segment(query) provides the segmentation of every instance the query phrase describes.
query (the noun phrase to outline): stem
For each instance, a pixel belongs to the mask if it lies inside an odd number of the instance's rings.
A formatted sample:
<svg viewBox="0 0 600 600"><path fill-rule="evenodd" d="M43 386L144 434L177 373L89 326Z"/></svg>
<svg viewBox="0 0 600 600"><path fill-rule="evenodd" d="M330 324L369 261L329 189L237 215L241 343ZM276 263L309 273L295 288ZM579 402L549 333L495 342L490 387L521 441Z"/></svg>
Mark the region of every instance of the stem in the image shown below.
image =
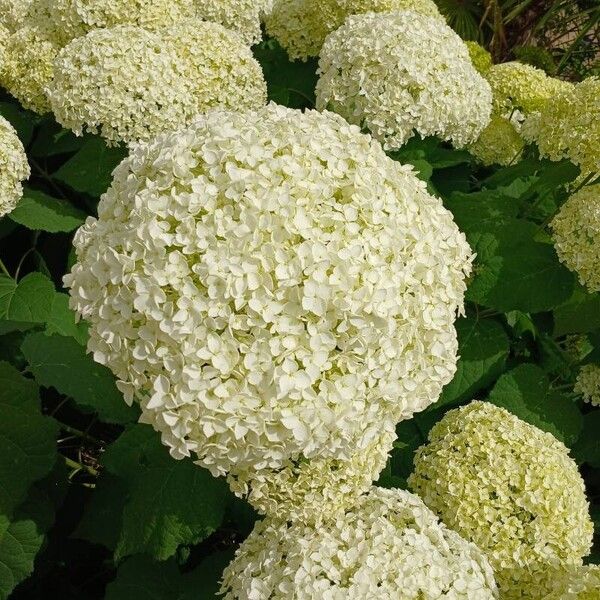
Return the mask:
<svg viewBox="0 0 600 600"><path fill-rule="evenodd" d="M9 272L2 260L0 258L0 270L8 277L12 279L12 277Z"/></svg>
<svg viewBox="0 0 600 600"><path fill-rule="evenodd" d="M72 427L61 422L59 422L60 428L67 432L72 434L80 438L82 438L95 444L100 446L105 445L101 441L97 439L85 432Z"/></svg>
<svg viewBox="0 0 600 600"><path fill-rule="evenodd" d="M64 455L63 457L65 461L66 465L74 469L74 473L83 470L95 477L99 476L99 472L94 468L84 464L79 463L70 458Z"/></svg>

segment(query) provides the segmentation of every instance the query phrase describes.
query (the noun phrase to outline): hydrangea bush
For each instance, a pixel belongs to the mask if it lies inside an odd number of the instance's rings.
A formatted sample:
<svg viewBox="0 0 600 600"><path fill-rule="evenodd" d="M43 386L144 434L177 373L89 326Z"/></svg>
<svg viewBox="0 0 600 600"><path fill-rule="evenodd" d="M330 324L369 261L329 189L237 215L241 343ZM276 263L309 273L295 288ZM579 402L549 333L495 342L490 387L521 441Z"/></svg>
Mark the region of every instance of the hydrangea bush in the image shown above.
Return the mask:
<svg viewBox="0 0 600 600"><path fill-rule="evenodd" d="M598 599L600 550L594 530L600 505L600 305L598 269L598 78L570 82L514 60L498 63L499 48L461 40L447 23L461 23L456 13L430 0L134 0L0 0L0 600L49 597L121 600L129 598L259 600Z"/></svg>

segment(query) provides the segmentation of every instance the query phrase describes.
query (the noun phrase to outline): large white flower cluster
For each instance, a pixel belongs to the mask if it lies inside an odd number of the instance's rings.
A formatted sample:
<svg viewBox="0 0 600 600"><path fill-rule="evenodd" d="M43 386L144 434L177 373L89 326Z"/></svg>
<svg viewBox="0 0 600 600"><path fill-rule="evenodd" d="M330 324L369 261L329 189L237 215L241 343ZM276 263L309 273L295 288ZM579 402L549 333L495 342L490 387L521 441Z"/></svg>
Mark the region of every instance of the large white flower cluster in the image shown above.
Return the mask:
<svg viewBox="0 0 600 600"><path fill-rule="evenodd" d="M457 344L453 321L462 301L472 257L468 245L439 199L430 196L410 168L388 159L380 145L333 113L303 113L271 105L249 113L212 111L189 128L137 147L115 172L113 184L100 202L98 220L90 218L75 236L78 261L65 281L71 289L72 307L92 324L89 347L98 361L112 368L128 401L140 400L144 420L154 425L176 458L196 454L199 463L218 475L234 469L278 469L312 458L348 459L398 422L434 403L455 370Z"/></svg>
<svg viewBox="0 0 600 600"><path fill-rule="evenodd" d="M411 11L402 11L393 13L350 16L342 27L327 37L320 55L317 89L317 108L333 110L351 122L365 127L388 149L397 149L416 133L422 136L437 136L459 147L476 140L489 121L492 101L490 86L472 65L467 47L457 34L441 20Z"/></svg>
<svg viewBox="0 0 600 600"><path fill-rule="evenodd" d="M600 291L600 270L598 266L600 262L600 184L584 187L570 196L560 209L551 222L552 236L559 259L571 270L577 273L580 282L588 288L590 292Z"/></svg>
<svg viewBox="0 0 600 600"><path fill-rule="evenodd" d="M290 58L305 60L310 57L318 55L327 35L339 27L349 15L371 12L383 13L408 9L443 20L433 0L275 0L273 8L266 18L265 23L267 31L285 48Z"/></svg>
<svg viewBox="0 0 600 600"><path fill-rule="evenodd" d="M217 24L191 19L166 30L150 31L139 27L123 25L105 29L96 29L70 43L59 53L54 66L54 79L47 89L52 109L59 123L80 135L84 129L102 135L111 143L124 142L129 143L147 139L165 130L172 130L189 123L200 113L214 106L244 109L259 107L266 102L266 86L261 69L249 50L235 34Z"/></svg>
<svg viewBox="0 0 600 600"><path fill-rule="evenodd" d="M30 170L24 148L13 127L7 120L0 116L0 218L13 210L22 196L22 181L28 178L30 174Z"/></svg>
<svg viewBox="0 0 600 600"><path fill-rule="evenodd" d="M387 490L375 488L367 495L362 496L356 505L339 517L315 526L268 519L260 522L238 550L236 556L224 573L223 584L224 600L313 600L317 599L338 600L443 600L490 600L497 597L496 588L490 566L478 548L445 527L418 497L402 490Z"/></svg>
<svg viewBox="0 0 600 600"><path fill-rule="evenodd" d="M429 443L420 448L415 455L415 469L409 480L410 486L441 519L446 525L474 543L486 553L495 571L502 597L508 599L530 597L531 590L537 590L547 571L561 567L578 566L591 547L593 528L583 482L576 465L565 446L553 436L521 420L502 408L483 402L474 402L467 406L450 411L430 430Z"/></svg>
<svg viewBox="0 0 600 600"><path fill-rule="evenodd" d="M574 389L575 392L581 394L584 400L596 406L600 406L600 365L596 364L588 364L581 367L577 376L576 383Z"/></svg>

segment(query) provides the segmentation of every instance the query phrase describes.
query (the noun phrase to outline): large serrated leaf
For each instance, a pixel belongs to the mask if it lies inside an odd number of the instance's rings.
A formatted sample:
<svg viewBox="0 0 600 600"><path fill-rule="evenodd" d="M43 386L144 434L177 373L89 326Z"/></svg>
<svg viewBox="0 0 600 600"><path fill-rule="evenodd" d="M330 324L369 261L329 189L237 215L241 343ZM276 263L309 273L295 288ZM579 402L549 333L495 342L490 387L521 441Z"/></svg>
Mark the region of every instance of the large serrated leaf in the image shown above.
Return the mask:
<svg viewBox="0 0 600 600"><path fill-rule="evenodd" d="M44 231L52 233L72 231L82 224L87 215L64 200L54 198L40 191L25 188L24 194L17 206L10 214L10 218L17 223L30 229Z"/></svg>
<svg viewBox="0 0 600 600"><path fill-rule="evenodd" d="M76 339L59 335L49 336L42 332L28 334L22 345L22 351L30 365L30 369L39 385L53 388L72 399L83 408L97 412L101 419L110 423L128 423L136 420L137 412L135 408L127 406L122 395L116 387L114 378L107 368L95 362L85 349Z"/></svg>
<svg viewBox="0 0 600 600"><path fill-rule="evenodd" d="M582 427L582 416L575 404L558 392L551 390L550 383L546 374L542 369L533 364L524 364L501 376L490 393L488 400L497 406L501 406L525 421L543 430L551 433L570 447L578 438Z"/></svg>
<svg viewBox="0 0 600 600"><path fill-rule="evenodd" d="M187 460L178 461L173 459L160 441L160 436L148 426L136 425L124 433L107 451L103 463L109 472L127 481L129 494L123 513L123 525L115 556L120 557L143 552L163 561L174 554L179 546L197 543L214 531L222 523L228 491L224 480L212 477L208 471Z"/></svg>
<svg viewBox="0 0 600 600"><path fill-rule="evenodd" d="M9 516L23 499L32 484L49 473L56 461L56 436L58 429L56 422L41 414L37 385L31 380L25 378L9 363L0 363L0 512Z"/></svg>
<svg viewBox="0 0 600 600"><path fill-rule="evenodd" d="M482 305L504 312L515 310L534 313L549 310L565 302L572 294L575 284L575 276L559 262L552 244L535 240L538 228L532 223L518 219L509 219L496 226L484 225L481 229L468 232L467 238L477 255L474 267L474 275L470 281L466 296L470 300Z"/></svg>
<svg viewBox="0 0 600 600"><path fill-rule="evenodd" d="M478 391L492 383L502 371L509 353L509 340L502 326L495 321L487 319L462 318L456 322L459 345L459 360L457 364L457 371L453 379L444 389L440 399L432 408L437 410L440 406L458 403L465 400L472 399Z"/></svg>
<svg viewBox="0 0 600 600"><path fill-rule="evenodd" d="M115 168L127 154L125 149L118 147L107 147L104 141L98 137L89 137L79 151L52 176L54 178L68 185L76 191L86 193L95 197L101 196L108 188L112 180L112 173Z"/></svg>
<svg viewBox="0 0 600 600"><path fill-rule="evenodd" d="M30 323L44 323L50 314L55 293L54 285L46 276L36 272L27 275L17 283L14 279L4 276L0 276L0 318L15 322Z"/></svg>

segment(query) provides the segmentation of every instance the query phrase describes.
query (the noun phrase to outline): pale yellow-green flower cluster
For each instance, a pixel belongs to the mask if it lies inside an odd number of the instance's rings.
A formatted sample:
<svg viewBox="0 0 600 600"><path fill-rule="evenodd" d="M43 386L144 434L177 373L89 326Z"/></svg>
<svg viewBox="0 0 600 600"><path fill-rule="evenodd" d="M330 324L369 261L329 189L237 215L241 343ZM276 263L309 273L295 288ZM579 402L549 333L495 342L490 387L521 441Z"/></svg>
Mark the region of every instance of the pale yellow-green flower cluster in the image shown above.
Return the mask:
<svg viewBox="0 0 600 600"><path fill-rule="evenodd" d="M596 364L589 364L582 366L577 376L576 383L574 389L575 392L581 394L584 400L596 406L600 406L600 365Z"/></svg>
<svg viewBox="0 0 600 600"><path fill-rule="evenodd" d="M474 402L467 406L450 411L431 430L428 443L416 452L414 473L409 477L409 485L442 520L448 526L477 545L487 554L494 569L502 598L511 599L530 597L541 584L549 570L580 565L591 547L593 529L582 479L566 447L553 436L526 423L502 408L483 402Z"/></svg>
<svg viewBox="0 0 600 600"><path fill-rule="evenodd" d="M349 15L371 12L382 13L409 9L419 13L440 19L442 19L434 0L276 0L272 10L266 17L266 31L279 42L291 58L305 60L309 57L318 55L327 35L342 25Z"/></svg>
<svg viewBox="0 0 600 600"><path fill-rule="evenodd" d="M342 512L352 506L360 495L368 491L385 466L395 438L392 422L383 425L382 430L387 426L389 430L381 432L372 440L355 448L348 461L331 458L315 458L308 461L291 462L281 469L232 469L227 477L232 490L239 496L244 496L259 513L284 520L300 520L304 522L320 521Z"/></svg>
<svg viewBox="0 0 600 600"><path fill-rule="evenodd" d="M554 217L550 224L555 248L559 258L569 269L577 274L582 285L586 286L590 292L600 292L600 184L586 186L570 196Z"/></svg>
<svg viewBox="0 0 600 600"><path fill-rule="evenodd" d="M0 217L10 213L16 206L22 195L22 181L29 177L30 171L24 148L13 127L7 120L0 116Z"/></svg>
<svg viewBox="0 0 600 600"><path fill-rule="evenodd" d="M551 591L543 596L541 600L598 600L600 597L600 565L589 565L587 566L581 566L559 571L553 575L552 581L550 585Z"/></svg>
<svg viewBox="0 0 600 600"><path fill-rule="evenodd" d="M10 32L14 32L16 29L20 28L23 24L32 1L33 0L0 0L0 25L4 25Z"/></svg>
<svg viewBox="0 0 600 600"><path fill-rule="evenodd" d="M59 54L55 62L54 79L47 89L52 109L59 123L80 135L84 130L101 134L110 143L124 142L129 143L147 139L163 131L176 129L189 123L198 115L214 106L230 107L242 110L259 107L266 102L266 85L259 65L237 35L218 24L192 19L165 30L153 31L127 25L95 30L71 42Z"/></svg>
<svg viewBox="0 0 600 600"><path fill-rule="evenodd" d="M491 600L497 598L496 587L488 561L480 550L443 525L418 497L405 491L373 488L368 494L361 496L355 504L337 517L314 524L267 518L259 523L239 548L233 561L224 571L222 592L225 600L406 600Z"/></svg>
<svg viewBox="0 0 600 600"><path fill-rule="evenodd" d="M493 63L491 54L477 42L468 40L470 41L465 41L470 57L474 67L480 74L484 74L488 72L492 66Z"/></svg>
<svg viewBox="0 0 600 600"><path fill-rule="evenodd" d="M191 83L189 106L195 105L202 110L227 98L223 106L229 107L241 98L249 97L240 103L240 110L256 104L256 85L265 89L261 73L257 76L258 65L250 57L247 45L260 39L260 14L268 5L268 0L257 2L249 0L96 0L33 0L15 4L12 10L7 12L3 25L12 35L0 34L4 58L0 65L0 85L6 89L27 108L42 114L50 111L49 88L56 95L54 84L55 64L58 60L62 68L68 70L63 53L59 60L58 53L73 41L78 51L82 46L78 41L89 33L125 25L139 29L115 30L133 32L135 48L130 60L126 55L119 55L119 49L123 50L123 41L114 40L114 52L109 56L116 62L106 62L106 36L92 36L83 45L87 50L87 58L99 59L102 54L105 60L95 65L95 71L106 83L119 70L131 74L138 69L140 77L132 79L132 89L99 89L97 93L118 97L116 103L133 95L131 107L123 106L124 118L136 111L136 119L142 121L147 111L150 121L154 118L154 102L157 95L166 100L167 92L158 92L154 89L143 90L139 86L147 76L148 86L171 82L174 95L183 93L184 78L189 75L196 80ZM170 67L172 71L164 81L165 55L171 52L171 42L162 38L157 43L156 61L150 61L150 52L146 52L144 65L126 64L140 59L139 40L145 36L144 32L153 32L168 37L172 28L188 29L186 44L195 44L189 51L197 58L203 57L195 71L174 62ZM200 20L222 23L241 35L234 43L232 34L215 34L215 30L197 24ZM149 107L141 106L138 97L140 93L148 98ZM241 90L234 89L244 80L252 80L249 87L243 85ZM164 72L155 76L149 70L153 65ZM172 123L175 127L182 122L185 111ZM98 39L101 47L95 49L88 46ZM75 115L69 115L65 120L77 123ZM165 109L164 122L168 120L166 113L173 114L174 110ZM74 64L85 57L73 57ZM64 71L60 74L63 81L68 78ZM155 123L149 123L148 130L153 131ZM197 34L192 34L191 27L197 27ZM117 77L122 86L125 77ZM90 122L90 131L98 126ZM74 129L81 129L81 124L75 124ZM144 129L138 122L134 128ZM82 82L83 88L92 82ZM108 107L99 112L111 112ZM208 86L213 87L207 95Z"/></svg>
<svg viewBox="0 0 600 600"><path fill-rule="evenodd" d="M541 155L555 161L567 158L580 167L583 176L600 173L600 77L591 77L575 85L565 86L557 91L548 102L541 107L540 111L533 114L524 124L523 134L527 140L537 144Z"/></svg>
<svg viewBox="0 0 600 600"><path fill-rule="evenodd" d="M458 35L440 19L407 10L391 13L372 13L350 16L341 27L327 37L322 49L319 62L319 78L316 89L317 108L333 110L350 122L364 127L389 150L397 149L415 134L438 137L460 147L475 141L489 122L492 98L489 85L472 65L467 48Z"/></svg>
<svg viewBox="0 0 600 600"><path fill-rule="evenodd" d="M484 165L491 165L496 164L505 166L517 161L522 153L525 143L519 132L520 124L516 118L510 119L497 114L493 114L489 124L481 133L477 140L468 146L468 151Z"/></svg>
<svg viewBox="0 0 600 600"><path fill-rule="evenodd" d="M469 152L485 165L499 164L505 166L518 160L525 145L525 141L521 132L523 122L527 116L541 110L554 95L572 88L572 84L549 77L541 70L531 66L517 62L508 62L491 66L483 73L492 88L493 100L492 117L488 126L483 131L477 141L468 147Z"/></svg>

